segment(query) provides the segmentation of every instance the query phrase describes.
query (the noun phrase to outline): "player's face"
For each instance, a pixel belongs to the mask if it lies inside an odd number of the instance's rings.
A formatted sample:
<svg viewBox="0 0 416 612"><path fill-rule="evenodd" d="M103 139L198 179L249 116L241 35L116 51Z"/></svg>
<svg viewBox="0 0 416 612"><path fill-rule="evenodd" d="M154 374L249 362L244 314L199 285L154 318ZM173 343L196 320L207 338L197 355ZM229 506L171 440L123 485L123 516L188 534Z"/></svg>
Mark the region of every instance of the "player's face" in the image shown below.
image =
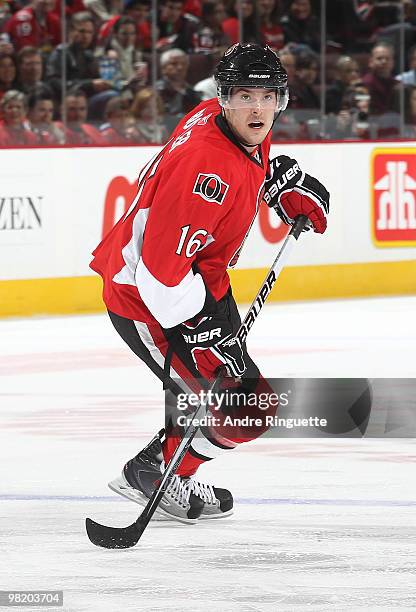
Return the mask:
<svg viewBox="0 0 416 612"><path fill-rule="evenodd" d="M231 93L229 105L224 107L225 116L230 127L240 141L246 143L246 146L249 150L262 142L269 132L273 124L276 107L276 93L273 89L257 88L234 88Z"/></svg>

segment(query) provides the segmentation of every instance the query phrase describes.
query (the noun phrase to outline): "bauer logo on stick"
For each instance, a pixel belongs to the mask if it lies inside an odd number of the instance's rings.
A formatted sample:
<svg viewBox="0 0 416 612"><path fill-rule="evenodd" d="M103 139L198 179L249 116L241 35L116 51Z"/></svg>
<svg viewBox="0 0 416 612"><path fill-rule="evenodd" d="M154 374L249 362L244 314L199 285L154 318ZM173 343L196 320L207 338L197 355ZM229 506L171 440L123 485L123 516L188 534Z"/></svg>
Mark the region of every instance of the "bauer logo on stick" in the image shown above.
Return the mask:
<svg viewBox="0 0 416 612"><path fill-rule="evenodd" d="M222 204L229 188L228 184L221 180L220 176L213 174L209 174L199 173L192 192L201 196L206 201L216 203L220 205Z"/></svg>

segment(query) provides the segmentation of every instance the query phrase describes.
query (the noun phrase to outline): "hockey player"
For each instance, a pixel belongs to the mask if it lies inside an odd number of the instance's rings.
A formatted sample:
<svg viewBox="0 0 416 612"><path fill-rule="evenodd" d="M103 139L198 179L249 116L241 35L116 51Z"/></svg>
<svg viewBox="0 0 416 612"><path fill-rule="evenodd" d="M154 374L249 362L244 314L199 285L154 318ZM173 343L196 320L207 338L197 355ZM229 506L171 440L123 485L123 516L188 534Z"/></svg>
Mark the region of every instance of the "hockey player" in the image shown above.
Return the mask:
<svg viewBox="0 0 416 612"><path fill-rule="evenodd" d="M265 383L244 346L228 342L240 326L240 318L231 291L227 268L234 266L263 199L289 225L297 215L305 214L316 232L324 233L329 206L329 194L320 182L301 171L295 160L283 155L269 161L271 129L278 115L285 110L288 100L287 75L277 55L269 48L254 44L236 44L226 51L216 70L218 98L201 103L181 121L167 144L143 169L138 180L138 192L128 211L95 250L91 267L101 275L104 283L103 298L115 328L128 345L164 383L164 387L176 395L191 386L192 390L204 388L203 381L214 379L219 367L226 366L230 376L244 385L246 380L260 385ZM201 464L261 434L265 428L226 434L201 426L159 506L159 512L185 523L194 523L200 518L215 518L229 515L234 507L231 492L197 481L195 474ZM113 490L142 505L146 504L160 477L163 461L168 462L181 438L177 428L161 432L124 467L121 477L108 484Z"/></svg>

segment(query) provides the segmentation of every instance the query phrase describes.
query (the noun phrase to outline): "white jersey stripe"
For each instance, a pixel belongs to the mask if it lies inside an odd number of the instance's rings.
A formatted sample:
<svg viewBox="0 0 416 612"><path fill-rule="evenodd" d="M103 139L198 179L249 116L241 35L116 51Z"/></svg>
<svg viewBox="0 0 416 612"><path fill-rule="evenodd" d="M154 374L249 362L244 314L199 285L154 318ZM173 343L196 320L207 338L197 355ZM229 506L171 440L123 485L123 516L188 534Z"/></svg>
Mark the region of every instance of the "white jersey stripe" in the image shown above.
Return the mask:
<svg viewBox="0 0 416 612"><path fill-rule="evenodd" d="M136 271L136 283L143 301L157 321L165 328L171 328L191 318L201 311L204 305L206 294L205 286L202 278L200 274L194 274L191 269L177 286L170 287L165 285L152 275L144 263L140 258Z"/></svg>
<svg viewBox="0 0 416 612"><path fill-rule="evenodd" d="M132 229L132 236L130 240L122 250L122 255L126 265L113 277L113 281L120 284L136 285L135 276L136 269L141 255L144 231L150 211L150 207L146 209L139 209L134 217Z"/></svg>
<svg viewBox="0 0 416 612"><path fill-rule="evenodd" d="M192 441L191 448L194 450L200 455L209 459L213 459L224 454L226 452L233 449L237 444L228 448L222 448L211 443L202 433L200 429Z"/></svg>

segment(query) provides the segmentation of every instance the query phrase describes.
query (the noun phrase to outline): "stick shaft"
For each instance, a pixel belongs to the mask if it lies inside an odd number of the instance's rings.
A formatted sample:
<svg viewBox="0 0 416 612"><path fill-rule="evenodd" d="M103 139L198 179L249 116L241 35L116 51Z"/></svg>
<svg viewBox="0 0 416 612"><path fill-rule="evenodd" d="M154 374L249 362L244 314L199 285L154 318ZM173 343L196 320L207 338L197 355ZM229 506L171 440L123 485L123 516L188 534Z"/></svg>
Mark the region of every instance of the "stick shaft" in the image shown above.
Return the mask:
<svg viewBox="0 0 416 612"><path fill-rule="evenodd" d="M307 221L307 217L299 216L280 249L260 289L252 303L236 335L240 342L245 342L249 331L264 305L268 296L287 260L299 236ZM156 488L144 510L136 522L143 532L149 522L189 447L198 429L193 423L205 409L207 401L201 401L194 414L191 422L187 428L181 441L175 451L166 468L158 487ZM206 397L215 389L221 379L221 375L219 375L208 390Z"/></svg>

